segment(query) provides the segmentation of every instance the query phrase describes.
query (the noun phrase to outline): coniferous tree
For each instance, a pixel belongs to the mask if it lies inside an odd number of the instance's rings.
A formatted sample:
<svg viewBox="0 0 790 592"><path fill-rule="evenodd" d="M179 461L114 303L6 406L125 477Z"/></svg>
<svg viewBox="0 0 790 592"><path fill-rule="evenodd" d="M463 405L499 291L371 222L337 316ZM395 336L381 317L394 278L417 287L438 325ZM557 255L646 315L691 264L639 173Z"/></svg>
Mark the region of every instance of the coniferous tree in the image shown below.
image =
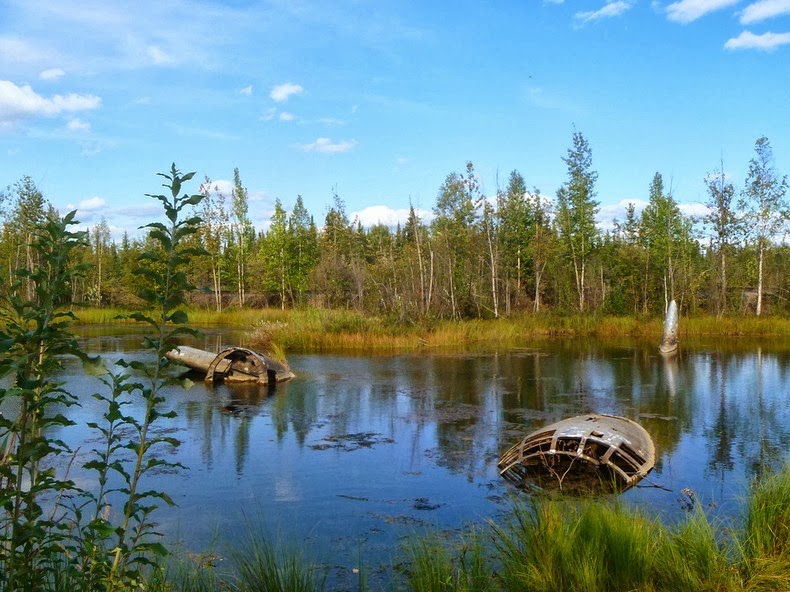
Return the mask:
<svg viewBox="0 0 790 592"><path fill-rule="evenodd" d="M561 245L573 268L574 280L578 298L578 308L581 312L586 309L586 299L588 263L594 251L598 237L598 232L595 225L595 217L599 209L599 203L595 199L596 195L595 186L598 174L592 168L592 152L588 142L579 131L573 133L573 144L563 159L567 167L568 179L557 193L557 223Z"/></svg>

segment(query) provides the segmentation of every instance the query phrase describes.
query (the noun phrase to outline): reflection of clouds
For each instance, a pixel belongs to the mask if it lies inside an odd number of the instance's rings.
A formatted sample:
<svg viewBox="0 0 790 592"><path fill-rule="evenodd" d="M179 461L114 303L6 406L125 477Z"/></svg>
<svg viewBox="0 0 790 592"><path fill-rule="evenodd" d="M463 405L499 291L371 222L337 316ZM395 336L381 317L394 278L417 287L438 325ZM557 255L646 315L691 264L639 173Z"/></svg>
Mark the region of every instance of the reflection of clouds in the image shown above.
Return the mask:
<svg viewBox="0 0 790 592"><path fill-rule="evenodd" d="M295 502L302 501L303 495L301 491L298 487L288 476L278 475L275 480L275 494L274 492L275 501L280 502Z"/></svg>

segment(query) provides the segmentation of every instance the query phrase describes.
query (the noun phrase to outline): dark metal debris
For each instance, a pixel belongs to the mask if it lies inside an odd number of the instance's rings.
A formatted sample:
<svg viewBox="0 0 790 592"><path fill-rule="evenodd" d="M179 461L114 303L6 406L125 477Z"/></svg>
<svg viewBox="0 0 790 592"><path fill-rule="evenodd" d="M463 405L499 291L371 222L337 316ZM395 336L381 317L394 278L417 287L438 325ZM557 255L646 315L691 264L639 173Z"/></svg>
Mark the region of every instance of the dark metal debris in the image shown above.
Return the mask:
<svg viewBox="0 0 790 592"><path fill-rule="evenodd" d="M205 381L213 383L218 381L235 382L256 382L260 384L270 384L291 379L294 375L287 366L265 355L246 348L236 347L227 348L218 354L186 346L179 346L166 354L167 358L180 363L194 370L205 373Z"/></svg>
<svg viewBox="0 0 790 592"><path fill-rule="evenodd" d="M521 488L528 489L536 486L559 489L563 491L597 491L608 490L621 491L633 486L651 471L655 463L655 450L653 442L648 433L638 423L623 417L601 414L592 414L569 418L546 426L530 434L503 454L498 464L501 476Z"/></svg>

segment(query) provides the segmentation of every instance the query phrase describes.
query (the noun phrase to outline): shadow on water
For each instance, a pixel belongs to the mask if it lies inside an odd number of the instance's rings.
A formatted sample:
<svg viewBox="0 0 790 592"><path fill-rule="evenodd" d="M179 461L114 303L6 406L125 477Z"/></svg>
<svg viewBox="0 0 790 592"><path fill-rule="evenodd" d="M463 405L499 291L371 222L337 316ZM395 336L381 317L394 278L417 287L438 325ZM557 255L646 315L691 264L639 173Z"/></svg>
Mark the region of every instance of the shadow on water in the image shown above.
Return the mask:
<svg viewBox="0 0 790 592"><path fill-rule="evenodd" d="M167 428L183 443L167 453L189 468L183 472L156 475L154 486L167 490L179 505L159 513L160 529L197 551L234 542L251 529L290 541L300 541L311 557L332 567L342 589L362 556L367 566L392 563L400 537L428 528L457 530L507 511L507 496L516 491L499 476L496 466L501 453L532 430L567 417L592 412L619 415L638 421L650 434L656 446L656 466L645 481L621 495L629 502L672 521L683 511L686 491L710 510L728 518L738 513L749 479L783 459L790 446L790 354L785 346L738 349L727 343L684 343L676 357L663 359L652 342L538 341L534 348L497 354L430 354L390 356L308 355L288 356L297 378L275 387L221 384L209 387L198 379L190 390L169 389L167 399L178 414ZM111 328L83 334L83 347L108 359L141 357L140 336ZM67 362L62 380L83 402L73 418L81 425L102 413L89 395L101 387L96 379L84 376L76 363ZM239 343L239 336L216 330L192 345L211 351ZM73 447L85 447L95 435L83 428L72 428L62 435Z"/></svg>

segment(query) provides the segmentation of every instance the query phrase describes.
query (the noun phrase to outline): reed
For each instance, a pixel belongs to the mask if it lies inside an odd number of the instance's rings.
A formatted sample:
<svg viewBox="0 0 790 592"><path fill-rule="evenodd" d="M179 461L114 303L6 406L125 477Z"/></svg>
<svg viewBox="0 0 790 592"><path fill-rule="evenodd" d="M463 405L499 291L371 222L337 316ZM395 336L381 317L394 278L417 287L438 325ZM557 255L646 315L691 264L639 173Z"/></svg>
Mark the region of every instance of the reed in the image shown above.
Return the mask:
<svg viewBox="0 0 790 592"><path fill-rule="evenodd" d="M745 523L742 533L736 539L740 557L740 567L746 584L745 588L751 590L769 589L782 590L790 590L790 462L787 462L783 471L755 480L747 504Z"/></svg>
<svg viewBox="0 0 790 592"><path fill-rule="evenodd" d="M325 575L314 566L305 564L300 553L293 549L276 547L268 541L251 535L243 550L238 550L234 555L236 575L232 589L238 592L315 592L324 589Z"/></svg>
<svg viewBox="0 0 790 592"><path fill-rule="evenodd" d="M495 589L490 563L482 537L477 531L473 530L463 536L460 541L454 542L439 533L429 533L411 538L403 545L406 557L400 568L409 591L426 592L437 590L448 592L470 592Z"/></svg>
<svg viewBox="0 0 790 592"><path fill-rule="evenodd" d="M482 350L529 347L537 340L549 337L594 337L604 339L626 338L659 340L663 330L663 319L653 318L601 316L590 314L521 314L495 319L475 319L460 321L425 319L406 324L383 317L365 315L357 311L344 309L327 309L311 307L302 309L228 309L222 312L195 310L189 313L192 325L200 327L251 328L245 340L252 346L275 344L286 351L361 351L404 352L469 349ZM760 339L790 337L790 318L770 317L703 317L681 317L679 333L682 339L705 338L712 336L735 336ZM80 325L116 323L123 310L84 308L75 310Z"/></svg>
<svg viewBox="0 0 790 592"><path fill-rule="evenodd" d="M502 565L501 578L503 590L525 589L545 592L567 590L600 590L625 591L644 588L648 580L649 564L655 542L662 532L660 526L639 513L601 503L552 501L542 500L528 506L516 504L512 520L503 527L494 526L496 543Z"/></svg>

